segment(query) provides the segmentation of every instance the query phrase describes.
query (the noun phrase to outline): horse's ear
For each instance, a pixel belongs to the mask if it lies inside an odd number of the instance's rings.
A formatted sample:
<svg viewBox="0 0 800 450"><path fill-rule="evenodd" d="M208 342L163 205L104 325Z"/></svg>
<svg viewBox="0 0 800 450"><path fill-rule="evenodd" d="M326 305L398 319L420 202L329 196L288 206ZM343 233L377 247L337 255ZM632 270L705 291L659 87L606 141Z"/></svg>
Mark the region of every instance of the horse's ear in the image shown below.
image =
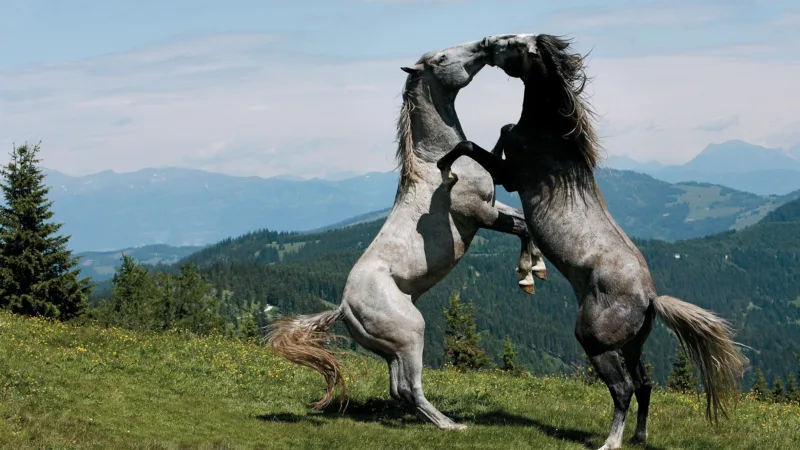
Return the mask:
<svg viewBox="0 0 800 450"><path fill-rule="evenodd" d="M402 68L400 69L409 74L416 74L422 71L423 69L423 65L421 64L416 64L410 67L400 67Z"/></svg>

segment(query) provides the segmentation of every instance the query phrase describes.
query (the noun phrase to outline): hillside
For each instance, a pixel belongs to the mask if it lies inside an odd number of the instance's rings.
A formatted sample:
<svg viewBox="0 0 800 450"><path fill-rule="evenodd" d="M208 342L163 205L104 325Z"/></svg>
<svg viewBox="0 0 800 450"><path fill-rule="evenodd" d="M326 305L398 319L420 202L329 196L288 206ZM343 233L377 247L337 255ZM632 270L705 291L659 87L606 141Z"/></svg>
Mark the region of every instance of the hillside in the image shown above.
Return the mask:
<svg viewBox="0 0 800 450"><path fill-rule="evenodd" d="M800 222L800 199L798 199L785 204L767 214L761 222L763 223L778 222Z"/></svg>
<svg viewBox="0 0 800 450"><path fill-rule="evenodd" d="M317 374L279 359L263 346L216 337L197 338L177 332L159 334L58 324L0 313L0 447L17 449L48 448L100 449L245 448L263 449L304 448L352 449L357 448L505 448L572 449L597 448L604 441L611 418L610 398L604 385L590 385L562 378L521 378L494 371L459 375L456 371L426 369L423 375L427 397L448 415L471 427L462 432L443 432L400 409L388 396L386 364L373 358L344 357L349 373L349 403L341 414L336 403L322 413L310 413L308 403L319 398L323 382ZM651 403L648 448L714 449L791 448L800 438L800 406L787 404L776 405L746 399L716 428L703 421L699 396L674 394L656 389ZM632 436L637 405L633 401L624 438Z"/></svg>
<svg viewBox="0 0 800 450"><path fill-rule="evenodd" d="M83 276L91 276L94 282L102 282L112 278L116 268L120 265L123 253L132 257L138 262L150 265L167 264L172 264L202 249L202 246L194 246L174 247L166 245L150 245L141 247L123 249L118 251L98 252L82 252L74 254L81 258L79 265Z"/></svg>
<svg viewBox="0 0 800 450"><path fill-rule="evenodd" d="M205 245L258 229L303 231L326 229L380 217L393 204L397 183L396 172L369 174L337 181L277 178L237 177L195 170L171 169L149 169L128 173L103 172L75 178L50 170L45 181L53 188L50 193L56 220L64 225L61 231L71 236L70 247L76 251L108 251L154 244L177 246ZM672 240L696 237L741 227L753 222L784 202L783 198L758 196L715 185L701 184L670 184L636 172L599 169L597 177L613 215L622 218L627 231L637 237ZM518 206L519 198L500 189L498 196L505 202Z"/></svg>
<svg viewBox="0 0 800 450"><path fill-rule="evenodd" d="M788 201L800 197L799 191L780 196L760 196L708 183L686 182L673 185L633 171L600 169L597 174L597 180L612 213L619 221L628 234L642 238L672 241L704 236L727 230L738 230L758 222L769 212ZM392 208L388 208L358 216L312 231L319 232L385 218ZM516 194L510 194L501 188L497 192L498 199L507 204L519 207L521 202Z"/></svg>
<svg viewBox="0 0 800 450"><path fill-rule="evenodd" d="M723 142L709 145L693 158L683 164L666 166L652 162L642 163L625 156L614 156L608 159L608 165L615 168L639 171L671 183L676 183L692 181L718 184L742 191L763 195L783 195L800 189L800 147L789 150L759 146L739 140L730 140Z"/></svg>
<svg viewBox="0 0 800 450"><path fill-rule="evenodd" d="M791 369L794 353L800 353L800 222L758 224L743 230L674 243L636 240L651 268L659 293L673 295L717 312L731 321L739 332L737 339L756 350L747 352L754 364L762 367L769 378L786 375ZM418 304L427 321L425 363L436 367L442 362L442 309L451 290L460 291L462 299L475 302L479 329L484 330L484 346L494 354L499 353L505 334L520 344L520 358L536 374L560 372L582 360L582 350L572 334L577 306L572 290L563 278L552 268L549 281L537 282L537 295L531 298L517 290L515 272L518 242L515 238L486 231L480 233L466 257L449 276L422 298ZM232 292L231 302L244 309L255 303L277 306L283 312L315 312L339 303L347 274L363 250L378 232L382 222L377 221L328 232L309 235L261 232L225 241L194 254L185 259L201 266L211 281L221 288ZM655 376L663 383L668 372L676 342L659 321L646 347L647 357L653 363Z"/></svg>

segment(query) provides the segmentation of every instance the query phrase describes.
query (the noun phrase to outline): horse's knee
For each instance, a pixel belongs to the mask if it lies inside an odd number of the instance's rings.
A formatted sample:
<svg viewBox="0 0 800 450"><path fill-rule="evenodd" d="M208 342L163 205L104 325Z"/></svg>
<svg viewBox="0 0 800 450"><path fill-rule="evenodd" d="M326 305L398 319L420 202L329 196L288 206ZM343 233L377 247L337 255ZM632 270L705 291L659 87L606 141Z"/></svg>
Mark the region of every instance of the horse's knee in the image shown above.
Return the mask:
<svg viewBox="0 0 800 450"><path fill-rule="evenodd" d="M634 394L635 390L633 382L626 378L621 381L613 384L608 385L608 387L616 407L627 408Z"/></svg>
<svg viewBox="0 0 800 450"><path fill-rule="evenodd" d="M634 380L634 388L637 394L640 395L644 394L648 395L652 392L653 384L649 377L645 375L640 379Z"/></svg>

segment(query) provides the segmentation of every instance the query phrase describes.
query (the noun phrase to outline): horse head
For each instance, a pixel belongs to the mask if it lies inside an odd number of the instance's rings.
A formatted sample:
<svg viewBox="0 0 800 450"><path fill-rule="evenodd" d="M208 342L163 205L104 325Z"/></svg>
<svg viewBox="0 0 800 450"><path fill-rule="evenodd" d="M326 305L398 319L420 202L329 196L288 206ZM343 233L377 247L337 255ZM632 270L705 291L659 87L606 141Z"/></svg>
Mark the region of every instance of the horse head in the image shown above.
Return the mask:
<svg viewBox="0 0 800 450"><path fill-rule="evenodd" d="M401 69L412 76L425 78L428 84L449 91L457 91L467 86L481 69L487 65L490 54L498 38L494 37L487 37L482 40L469 42L438 51L431 51L426 53L413 65L409 67L401 67Z"/></svg>
<svg viewBox="0 0 800 450"><path fill-rule="evenodd" d="M597 143L592 124L594 113L590 104L584 97L584 90L588 80L584 64L585 56L572 51L570 40L550 35L519 34L499 37L492 43L487 64L501 68L508 76L521 79L525 85L525 95L521 120L540 131L544 130L575 141L581 158L590 168L594 168L598 162Z"/></svg>
<svg viewBox="0 0 800 450"><path fill-rule="evenodd" d="M571 42L564 38L543 34L520 34L514 35L499 36L489 45L490 53L488 64L499 67L509 76L528 82L555 82L566 85L572 85L577 82L581 84L580 90L586 79L584 68L584 56L577 53L571 53Z"/></svg>

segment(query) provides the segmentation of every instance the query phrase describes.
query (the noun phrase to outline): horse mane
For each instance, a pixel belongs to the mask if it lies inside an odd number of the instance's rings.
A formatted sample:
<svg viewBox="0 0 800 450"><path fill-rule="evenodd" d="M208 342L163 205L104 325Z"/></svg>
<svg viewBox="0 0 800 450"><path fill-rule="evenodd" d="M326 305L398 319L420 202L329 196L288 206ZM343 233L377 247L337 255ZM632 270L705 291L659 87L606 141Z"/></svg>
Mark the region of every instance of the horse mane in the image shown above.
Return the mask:
<svg viewBox="0 0 800 450"><path fill-rule="evenodd" d="M421 178L418 165L419 159L414 150L411 113L415 107L411 97L414 89L422 79L420 70L410 73L407 77L402 90L402 103L400 113L397 120L397 127L396 138L398 145L396 153L396 159L400 173L400 180L398 188L398 197ZM422 55L418 60L414 66L418 66L431 57L436 52L430 51Z"/></svg>
<svg viewBox="0 0 800 450"><path fill-rule="evenodd" d="M536 36L536 46L550 75L554 74L560 97L556 101L561 105L559 111L563 117L567 118L573 127L562 136L574 140L582 160L590 170L594 170L600 160L599 145L598 139L593 126L595 111L585 98L585 87L589 80L585 72L585 57L577 53L569 53L572 39L543 34Z"/></svg>
<svg viewBox="0 0 800 450"><path fill-rule="evenodd" d="M411 73L407 78L402 91L402 103L399 115L397 121L397 127L396 138L398 145L396 153L396 158L400 172L400 182L399 189L404 192L409 187L417 182L420 177L418 170L418 158L413 149L412 126L411 113L414 109L414 105L410 97L410 93L413 87L417 84L419 77Z"/></svg>

